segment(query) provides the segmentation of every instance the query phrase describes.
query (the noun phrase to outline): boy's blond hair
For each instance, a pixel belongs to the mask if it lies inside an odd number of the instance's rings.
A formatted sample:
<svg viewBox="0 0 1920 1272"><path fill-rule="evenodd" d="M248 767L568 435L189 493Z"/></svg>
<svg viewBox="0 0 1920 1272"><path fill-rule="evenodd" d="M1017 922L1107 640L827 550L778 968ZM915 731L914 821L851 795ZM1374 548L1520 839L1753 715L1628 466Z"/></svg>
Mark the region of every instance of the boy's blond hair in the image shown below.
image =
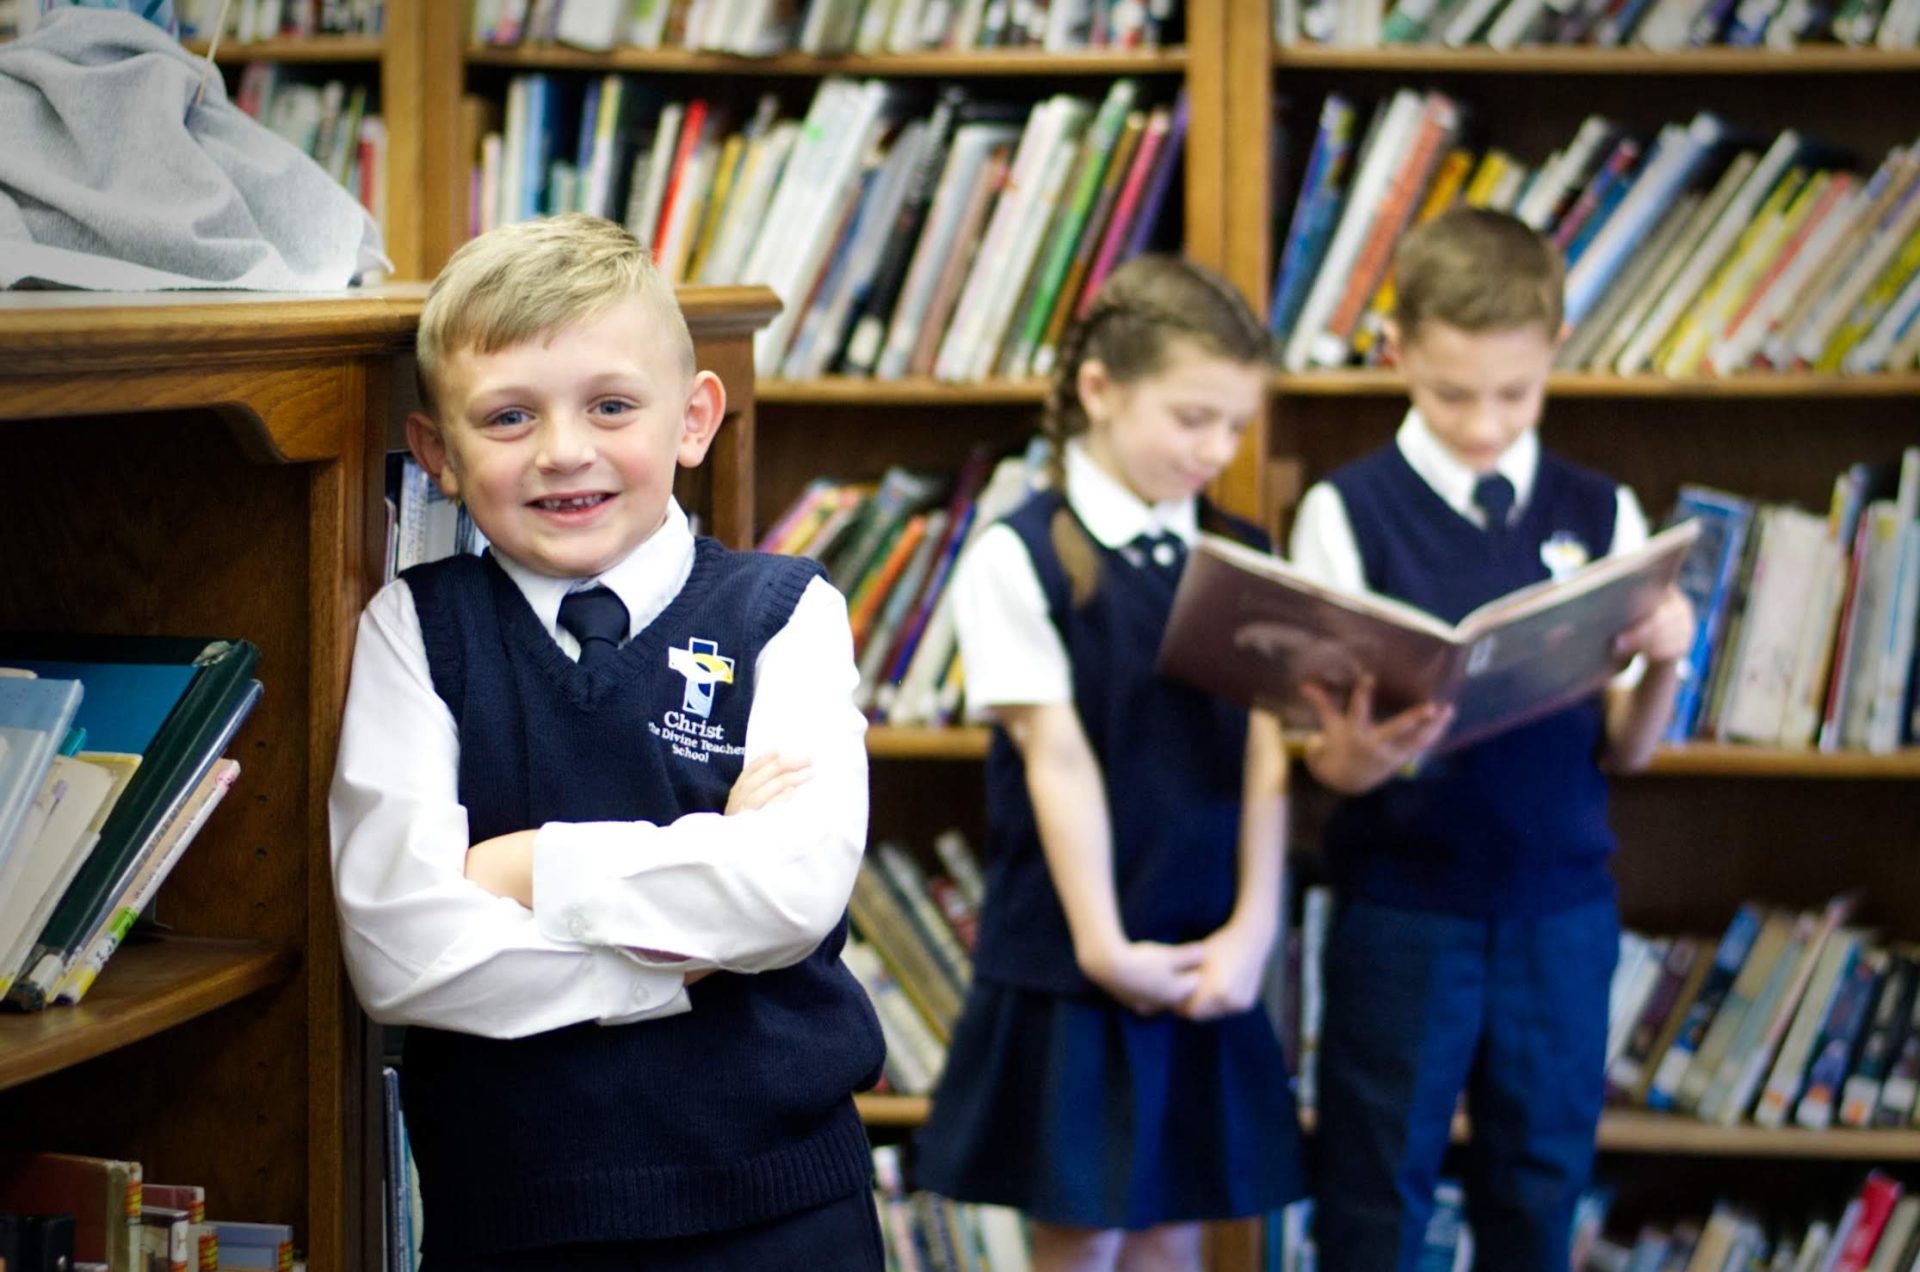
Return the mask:
<svg viewBox="0 0 1920 1272"><path fill-rule="evenodd" d="M1511 330L1538 324L1556 340L1563 321L1564 265L1558 249L1535 230L1506 212L1459 206L1404 235L1393 258L1396 298L1394 315L1401 343L1412 340L1423 322L1440 321L1468 333Z"/></svg>
<svg viewBox="0 0 1920 1272"><path fill-rule="evenodd" d="M630 298L642 299L658 324L657 337L668 342L687 376L697 369L691 336L672 289L654 268L648 248L620 225L599 217L575 213L505 225L480 235L457 250L432 284L422 311L416 340L417 370L422 398L430 414L439 415L437 394L448 356L462 348L488 354L557 332Z"/></svg>

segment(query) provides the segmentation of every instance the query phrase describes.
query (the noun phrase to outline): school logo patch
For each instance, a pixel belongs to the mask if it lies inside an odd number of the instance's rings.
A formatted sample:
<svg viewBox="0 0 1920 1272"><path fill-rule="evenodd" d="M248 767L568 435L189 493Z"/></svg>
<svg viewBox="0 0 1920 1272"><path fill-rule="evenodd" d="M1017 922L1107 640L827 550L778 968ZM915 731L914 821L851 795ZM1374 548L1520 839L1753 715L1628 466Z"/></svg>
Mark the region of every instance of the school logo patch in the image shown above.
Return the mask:
<svg viewBox="0 0 1920 1272"><path fill-rule="evenodd" d="M668 667L686 678L686 686L681 708L704 719L711 715L717 685L733 683L734 660L719 655L717 642L691 637L686 648L672 648L668 650Z"/></svg>
<svg viewBox="0 0 1920 1272"><path fill-rule="evenodd" d="M1557 531L1541 544L1540 556L1552 579L1557 582L1571 575L1589 563L1590 555L1584 543L1570 531Z"/></svg>

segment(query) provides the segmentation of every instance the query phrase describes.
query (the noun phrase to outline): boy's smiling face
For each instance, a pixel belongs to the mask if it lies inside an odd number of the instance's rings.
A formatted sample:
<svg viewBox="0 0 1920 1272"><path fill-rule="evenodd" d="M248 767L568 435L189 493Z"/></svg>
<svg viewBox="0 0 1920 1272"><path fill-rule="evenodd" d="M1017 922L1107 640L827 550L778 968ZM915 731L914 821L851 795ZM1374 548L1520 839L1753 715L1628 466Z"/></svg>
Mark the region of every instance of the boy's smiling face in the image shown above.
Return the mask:
<svg viewBox="0 0 1920 1272"><path fill-rule="evenodd" d="M703 459L724 411L724 391L711 372L689 374L644 301L634 297L551 333L488 354L466 347L450 352L436 388L438 420L416 412L406 422L413 453L449 497L460 497L496 552L530 569L550 577L581 578L597 575L623 558L663 524L677 466L695 466Z"/></svg>
<svg viewBox="0 0 1920 1272"><path fill-rule="evenodd" d="M1505 450L1539 422L1558 341L1541 324L1471 333L1436 319L1422 321L1409 340L1395 342L1412 403L1437 439L1457 460L1477 474L1490 473Z"/></svg>

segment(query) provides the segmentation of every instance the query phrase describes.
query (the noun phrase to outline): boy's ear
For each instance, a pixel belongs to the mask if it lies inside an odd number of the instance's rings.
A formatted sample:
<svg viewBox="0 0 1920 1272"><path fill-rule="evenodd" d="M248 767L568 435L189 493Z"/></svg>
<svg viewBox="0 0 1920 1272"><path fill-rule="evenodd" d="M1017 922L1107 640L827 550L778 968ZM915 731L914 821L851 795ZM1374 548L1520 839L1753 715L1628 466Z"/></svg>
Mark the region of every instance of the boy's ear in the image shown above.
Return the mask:
<svg viewBox="0 0 1920 1272"><path fill-rule="evenodd" d="M404 423L410 452L415 460L433 477L443 494L451 500L460 496L457 472L450 461L449 450L440 428L428 414L417 410L409 413Z"/></svg>
<svg viewBox="0 0 1920 1272"><path fill-rule="evenodd" d="M1383 321L1381 330L1387 359L1392 365L1399 366L1403 360L1399 325L1395 319L1388 318Z"/></svg>
<svg viewBox="0 0 1920 1272"><path fill-rule="evenodd" d="M723 384L714 372L702 370L695 374L690 385L678 450L678 462L682 467L697 467L704 459L724 420L726 396Z"/></svg>

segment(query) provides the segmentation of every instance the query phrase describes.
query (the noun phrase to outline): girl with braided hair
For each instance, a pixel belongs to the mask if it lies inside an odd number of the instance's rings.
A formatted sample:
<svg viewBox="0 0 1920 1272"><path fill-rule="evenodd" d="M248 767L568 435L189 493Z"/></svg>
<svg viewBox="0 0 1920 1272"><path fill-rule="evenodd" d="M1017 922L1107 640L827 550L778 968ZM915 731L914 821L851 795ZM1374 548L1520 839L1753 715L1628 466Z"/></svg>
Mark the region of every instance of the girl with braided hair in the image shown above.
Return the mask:
<svg viewBox="0 0 1920 1272"><path fill-rule="evenodd" d="M1262 405L1268 366L1268 333L1230 283L1181 258L1146 255L1117 269L1063 345L1046 414L1054 480L970 547L952 586L970 704L995 724L987 774L990 853L972 985L918 1156L918 1183L958 1200L1011 1205L1029 1216L1036 1272L1194 1272L1200 1261L1200 1222L1268 1212L1300 1194L1299 1135L1282 1052L1256 996L1280 920L1286 770L1278 722L1160 678L1153 665L1189 544L1202 529L1268 548L1264 533L1211 507L1201 492L1227 465Z"/></svg>

